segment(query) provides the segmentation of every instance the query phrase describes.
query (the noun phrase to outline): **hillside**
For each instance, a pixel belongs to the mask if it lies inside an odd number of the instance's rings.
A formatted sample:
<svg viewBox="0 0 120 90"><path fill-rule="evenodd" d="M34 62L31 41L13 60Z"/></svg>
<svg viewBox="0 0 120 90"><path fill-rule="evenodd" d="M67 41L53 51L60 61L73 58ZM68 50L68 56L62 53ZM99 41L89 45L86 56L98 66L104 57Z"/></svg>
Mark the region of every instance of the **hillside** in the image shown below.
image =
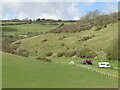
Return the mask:
<svg viewBox="0 0 120 90"><path fill-rule="evenodd" d="M15 24L10 25L11 21L9 24L2 26L3 32L2 38L3 62L3 87L8 88L51 88L86 88L84 87L91 88L108 88L106 87L112 88L117 87L118 82L118 68L119 70L118 63L118 24L119 22L117 18L117 12L109 15L99 15L95 18L88 15L87 18L85 17L78 21L71 21L49 22L44 19L44 22L38 19L34 22L23 24L17 25L16 26L16 22L12 22ZM109 62L112 67L107 69L103 68L98 68L98 62ZM83 65L79 63L84 60L88 60L92 60L92 65ZM75 63L75 65L69 65L69 63L72 59ZM86 85L87 82L87 87Z"/></svg>
<svg viewBox="0 0 120 90"><path fill-rule="evenodd" d="M71 90L80 89L81 90L88 89L92 90L97 89L103 90L106 89L111 90L115 90L119 88L120 74L119 69L120 71L119 61L120 63L119 42L119 35L120 11L119 6L117 0L110 0L108 3L107 0L101 2L97 0L80 0L77 2L73 0L72 1L66 0L45 0L41 1L15 0L3 0L0 4L0 11L2 15L0 18L0 53L0 87L2 87L2 90L10 90L44 89L63 89L71 88Z"/></svg>
<svg viewBox="0 0 120 90"><path fill-rule="evenodd" d="M111 78L98 73L87 70L79 67L73 66L66 64L60 64L52 62L51 63L47 62L43 62L35 60L31 58L27 58L10 54L6 53L3 53L3 88L40 88L49 88L53 87L60 88L67 88L65 87L74 88L85 88L86 86L86 80L87 82L87 88L107 88L105 87L113 88L117 87L117 79Z"/></svg>
<svg viewBox="0 0 120 90"><path fill-rule="evenodd" d="M30 56L32 56L31 55L36 57L37 56L46 56L44 55L52 51L52 55L55 55L61 52L61 53L65 54L64 53L68 52L69 55L69 52L73 52L77 53L78 52L82 52L85 48L87 53L88 52L89 54L89 49L92 53L93 52L90 57L87 58L91 58L92 58L92 54L99 58L97 59L107 60L105 59L112 60L110 59L114 60L117 56L117 53L112 53L113 50L117 52L117 42L118 24L116 23L113 24L110 24L105 28L98 31L94 31L95 27L92 28L92 29L85 31L73 33L64 33L56 34L52 33L44 34L34 37L28 38L22 39L24 40L19 40L13 43L16 44L18 43L16 42L20 42L19 46L17 50L24 48L28 51ZM77 56L76 54L71 55L73 56ZM109 52L111 55L108 56ZM82 54L87 54L85 53L84 53ZM87 56L85 57L86 59L87 57ZM79 53L78 55L79 58Z"/></svg>

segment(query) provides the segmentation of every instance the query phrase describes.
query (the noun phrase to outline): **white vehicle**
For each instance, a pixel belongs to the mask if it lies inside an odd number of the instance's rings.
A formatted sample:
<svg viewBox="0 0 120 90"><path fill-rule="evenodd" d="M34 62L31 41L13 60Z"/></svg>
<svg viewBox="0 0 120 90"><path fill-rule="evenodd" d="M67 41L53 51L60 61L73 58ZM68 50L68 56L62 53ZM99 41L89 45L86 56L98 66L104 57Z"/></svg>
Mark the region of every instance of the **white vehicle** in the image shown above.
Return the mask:
<svg viewBox="0 0 120 90"><path fill-rule="evenodd" d="M74 61L71 61L68 63L74 65L75 64Z"/></svg>
<svg viewBox="0 0 120 90"><path fill-rule="evenodd" d="M98 67L101 68L112 68L109 64L108 62L100 62L99 64L98 62Z"/></svg>

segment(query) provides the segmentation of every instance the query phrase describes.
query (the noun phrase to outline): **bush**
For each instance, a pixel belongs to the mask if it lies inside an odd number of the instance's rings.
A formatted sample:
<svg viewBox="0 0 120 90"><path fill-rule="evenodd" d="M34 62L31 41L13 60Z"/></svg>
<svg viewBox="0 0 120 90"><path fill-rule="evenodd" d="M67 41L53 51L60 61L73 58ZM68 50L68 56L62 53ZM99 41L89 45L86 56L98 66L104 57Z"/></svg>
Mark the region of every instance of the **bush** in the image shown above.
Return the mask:
<svg viewBox="0 0 120 90"><path fill-rule="evenodd" d="M77 51L76 54L77 57L85 58L85 55L80 53L80 51Z"/></svg>
<svg viewBox="0 0 120 90"><path fill-rule="evenodd" d="M63 23L58 27L64 26L64 23Z"/></svg>
<svg viewBox="0 0 120 90"><path fill-rule="evenodd" d="M40 61L51 62L53 62L49 59L44 57L37 57L36 59Z"/></svg>
<svg viewBox="0 0 120 90"><path fill-rule="evenodd" d="M85 48L81 50L76 52L76 56L78 57L85 58L94 58L97 54L93 51L88 48Z"/></svg>
<svg viewBox="0 0 120 90"><path fill-rule="evenodd" d="M44 55L48 56L52 56L53 53L52 52L48 52Z"/></svg>
<svg viewBox="0 0 120 90"><path fill-rule="evenodd" d="M89 39L90 39L96 35L89 35L87 36L82 37L79 41L85 41Z"/></svg>
<svg viewBox="0 0 120 90"><path fill-rule="evenodd" d="M118 60L118 50L113 50L115 51L109 50L107 52L107 59L110 60Z"/></svg>
<svg viewBox="0 0 120 90"><path fill-rule="evenodd" d="M27 50L23 49L25 48L20 48L19 50L18 48L16 54L19 55L26 57L28 57L28 53Z"/></svg>
<svg viewBox="0 0 120 90"><path fill-rule="evenodd" d="M100 27L96 27L94 31L98 31L102 29L102 27L98 26Z"/></svg>
<svg viewBox="0 0 120 90"><path fill-rule="evenodd" d="M42 42L46 42L47 40L48 39L43 39Z"/></svg>
<svg viewBox="0 0 120 90"><path fill-rule="evenodd" d="M68 51L64 53L64 56L67 57L71 57L75 55L76 55L76 51Z"/></svg>
<svg viewBox="0 0 120 90"><path fill-rule="evenodd" d="M64 53L61 52L57 53L58 58L59 57L62 57L64 55L62 54Z"/></svg>
<svg viewBox="0 0 120 90"><path fill-rule="evenodd" d="M18 42L15 43L17 44L22 44L20 41Z"/></svg>
<svg viewBox="0 0 120 90"><path fill-rule="evenodd" d="M62 42L61 46L65 46L64 42L63 44Z"/></svg>
<svg viewBox="0 0 120 90"><path fill-rule="evenodd" d="M66 37L63 35L59 37L59 40L62 40Z"/></svg>

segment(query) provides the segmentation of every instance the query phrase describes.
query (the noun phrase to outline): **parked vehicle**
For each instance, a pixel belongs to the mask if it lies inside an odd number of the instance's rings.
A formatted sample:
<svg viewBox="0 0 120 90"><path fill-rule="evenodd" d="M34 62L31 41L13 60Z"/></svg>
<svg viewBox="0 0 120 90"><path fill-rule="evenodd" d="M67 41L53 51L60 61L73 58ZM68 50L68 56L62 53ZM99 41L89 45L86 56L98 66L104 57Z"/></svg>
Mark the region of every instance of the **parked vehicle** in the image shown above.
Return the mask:
<svg viewBox="0 0 120 90"><path fill-rule="evenodd" d="M112 66L110 66L108 62L99 62L98 65L99 68L112 68Z"/></svg>
<svg viewBox="0 0 120 90"><path fill-rule="evenodd" d="M81 62L79 63L82 64L92 65L92 60L85 60Z"/></svg>
<svg viewBox="0 0 120 90"><path fill-rule="evenodd" d="M69 62L69 64L74 65L75 64L73 60Z"/></svg>

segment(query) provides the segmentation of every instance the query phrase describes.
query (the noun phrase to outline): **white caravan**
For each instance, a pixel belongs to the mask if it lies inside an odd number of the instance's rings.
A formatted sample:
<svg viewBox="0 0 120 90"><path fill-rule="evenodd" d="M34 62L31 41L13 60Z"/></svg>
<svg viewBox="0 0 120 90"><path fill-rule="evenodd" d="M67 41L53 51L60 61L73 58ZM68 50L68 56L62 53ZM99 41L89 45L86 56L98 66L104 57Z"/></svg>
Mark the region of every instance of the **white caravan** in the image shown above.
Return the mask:
<svg viewBox="0 0 120 90"><path fill-rule="evenodd" d="M100 62L99 64L98 62L98 67L101 68L112 68L109 64L108 62Z"/></svg>

